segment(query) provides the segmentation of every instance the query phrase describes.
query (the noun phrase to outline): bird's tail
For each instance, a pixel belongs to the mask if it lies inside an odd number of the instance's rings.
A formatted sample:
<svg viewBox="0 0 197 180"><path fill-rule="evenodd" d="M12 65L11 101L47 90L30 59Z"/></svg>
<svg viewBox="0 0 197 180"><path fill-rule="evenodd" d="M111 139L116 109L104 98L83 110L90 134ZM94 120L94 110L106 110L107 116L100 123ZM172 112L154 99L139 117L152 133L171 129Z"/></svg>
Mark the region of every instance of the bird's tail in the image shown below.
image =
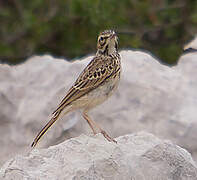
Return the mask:
<svg viewBox="0 0 197 180"><path fill-rule="evenodd" d="M38 134L31 145L32 148L34 148L37 144L41 138L47 131L56 121L59 117L61 112L62 111L58 111L54 112L53 116L50 121L46 124Z"/></svg>

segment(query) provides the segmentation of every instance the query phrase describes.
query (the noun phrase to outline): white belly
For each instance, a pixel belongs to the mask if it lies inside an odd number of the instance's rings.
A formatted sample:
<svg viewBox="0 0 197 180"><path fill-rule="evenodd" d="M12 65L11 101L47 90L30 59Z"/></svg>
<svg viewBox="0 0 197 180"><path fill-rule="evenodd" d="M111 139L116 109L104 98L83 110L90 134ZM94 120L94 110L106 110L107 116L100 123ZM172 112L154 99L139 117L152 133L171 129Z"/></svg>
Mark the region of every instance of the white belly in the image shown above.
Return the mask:
<svg viewBox="0 0 197 180"><path fill-rule="evenodd" d="M72 103L76 105L74 106L78 106L79 109L82 108L85 110L89 110L100 104L101 104L111 96L117 88L119 83L119 77L118 77L113 81L108 81L104 84L99 87L98 87L90 92L86 95L85 95L76 101Z"/></svg>

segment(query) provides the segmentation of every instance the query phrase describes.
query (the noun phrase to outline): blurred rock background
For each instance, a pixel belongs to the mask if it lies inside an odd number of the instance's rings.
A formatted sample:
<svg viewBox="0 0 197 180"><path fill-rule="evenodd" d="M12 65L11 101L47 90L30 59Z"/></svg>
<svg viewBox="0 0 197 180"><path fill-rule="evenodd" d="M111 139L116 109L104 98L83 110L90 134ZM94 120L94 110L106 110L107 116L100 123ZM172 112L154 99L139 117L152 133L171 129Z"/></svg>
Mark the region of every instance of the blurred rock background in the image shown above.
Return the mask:
<svg viewBox="0 0 197 180"><path fill-rule="evenodd" d="M49 53L57 57L64 57L68 59L76 58L95 52L97 34L102 30L112 28L119 32L120 42L120 48L142 48L152 52L163 61L170 64L176 63L178 57L181 53L183 45L192 38L197 31L197 1L189 0L143 0L139 1L133 0L114 1L108 0L47 0L43 1L39 0L30 1L22 0L0 0L0 60L7 63L16 64L25 60L30 56L36 54L44 54Z"/></svg>
<svg viewBox="0 0 197 180"><path fill-rule="evenodd" d="M120 85L117 92L107 101L90 112L90 116L113 137L117 137L123 135L143 131L149 132L163 139L168 139L186 149L191 153L193 158L197 161L197 115L196 111L197 103L197 78L196 74L197 64L197 52L187 52L181 56L177 65L172 67L163 65L156 59L149 54L141 51L134 51L128 50L121 52L123 70ZM30 145L37 134L50 118L50 115L57 106L66 93L68 89L81 71L91 60L92 56L71 63L62 59L52 58L54 57L46 55L44 56L37 56L30 58L24 63L14 66L6 65L0 65L0 146L0 165L8 159L19 153L22 154L30 148ZM87 134L91 134L92 132L88 124L82 117L79 112L69 114L55 123L41 140L37 147L45 148L52 145L58 144L72 137L76 137L83 133Z"/></svg>

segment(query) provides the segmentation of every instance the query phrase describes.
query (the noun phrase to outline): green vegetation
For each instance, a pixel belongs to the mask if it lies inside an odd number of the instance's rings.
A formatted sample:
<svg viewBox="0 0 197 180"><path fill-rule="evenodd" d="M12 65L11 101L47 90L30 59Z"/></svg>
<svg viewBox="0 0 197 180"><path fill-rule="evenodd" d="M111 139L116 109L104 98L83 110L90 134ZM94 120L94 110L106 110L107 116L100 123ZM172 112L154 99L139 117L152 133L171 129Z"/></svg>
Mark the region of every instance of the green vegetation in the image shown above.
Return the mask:
<svg viewBox="0 0 197 180"><path fill-rule="evenodd" d="M28 56L48 53L58 57L64 57L69 59L73 58L77 58L87 54L95 52L97 33L105 29L114 29L119 32L120 44L120 48L142 48L150 51L155 55L164 61L170 64L175 63L182 51L183 45L194 36L196 32L197 22L197 1L193 0L139 0L124 0L120 1L110 0L37 0L30 1L24 0L8 0L6 1L0 0L0 60L8 63L15 64L25 60Z"/></svg>

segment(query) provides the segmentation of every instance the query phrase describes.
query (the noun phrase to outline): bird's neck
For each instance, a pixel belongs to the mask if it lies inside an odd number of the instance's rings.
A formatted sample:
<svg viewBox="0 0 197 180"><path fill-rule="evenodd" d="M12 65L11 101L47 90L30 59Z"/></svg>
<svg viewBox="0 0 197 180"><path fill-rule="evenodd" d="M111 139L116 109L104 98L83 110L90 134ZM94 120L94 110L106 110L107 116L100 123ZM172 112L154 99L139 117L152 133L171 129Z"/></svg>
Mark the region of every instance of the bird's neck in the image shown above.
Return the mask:
<svg viewBox="0 0 197 180"><path fill-rule="evenodd" d="M102 55L107 56L115 54L119 53L118 52L117 48L115 46L111 47L110 47L107 45L104 50L98 49L96 55L98 56Z"/></svg>

